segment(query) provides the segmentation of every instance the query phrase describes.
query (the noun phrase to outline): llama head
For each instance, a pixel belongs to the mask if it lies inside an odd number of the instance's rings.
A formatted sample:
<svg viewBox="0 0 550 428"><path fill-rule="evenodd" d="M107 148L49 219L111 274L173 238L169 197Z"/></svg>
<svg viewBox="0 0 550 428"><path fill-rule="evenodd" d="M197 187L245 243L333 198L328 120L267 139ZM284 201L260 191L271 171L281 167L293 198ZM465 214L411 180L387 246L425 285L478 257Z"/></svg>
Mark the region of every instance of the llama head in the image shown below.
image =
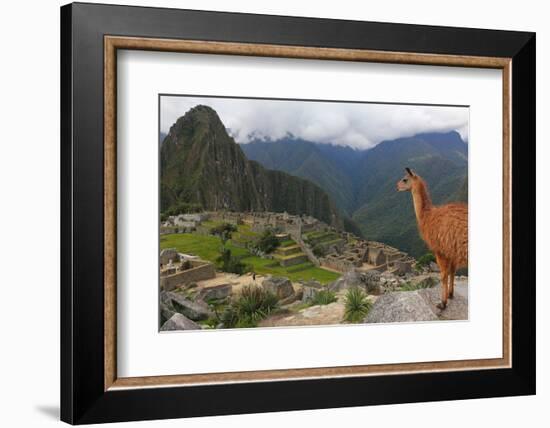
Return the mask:
<svg viewBox="0 0 550 428"><path fill-rule="evenodd" d="M409 191L412 189L414 182L418 180L419 178L409 167L405 168L406 173L404 177L400 180L397 183L397 190L400 191Z"/></svg>

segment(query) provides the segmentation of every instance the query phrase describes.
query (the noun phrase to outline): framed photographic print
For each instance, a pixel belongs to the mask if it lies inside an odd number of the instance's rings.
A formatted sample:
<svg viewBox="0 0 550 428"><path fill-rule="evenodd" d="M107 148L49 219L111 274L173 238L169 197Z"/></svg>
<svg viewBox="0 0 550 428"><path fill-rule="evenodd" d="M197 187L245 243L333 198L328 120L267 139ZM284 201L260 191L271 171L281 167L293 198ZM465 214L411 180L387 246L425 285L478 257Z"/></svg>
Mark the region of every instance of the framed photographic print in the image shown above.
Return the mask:
<svg viewBox="0 0 550 428"><path fill-rule="evenodd" d="M62 420L75 424L535 394L535 35L531 33L75 3L61 8L62 191L61 396Z"/></svg>

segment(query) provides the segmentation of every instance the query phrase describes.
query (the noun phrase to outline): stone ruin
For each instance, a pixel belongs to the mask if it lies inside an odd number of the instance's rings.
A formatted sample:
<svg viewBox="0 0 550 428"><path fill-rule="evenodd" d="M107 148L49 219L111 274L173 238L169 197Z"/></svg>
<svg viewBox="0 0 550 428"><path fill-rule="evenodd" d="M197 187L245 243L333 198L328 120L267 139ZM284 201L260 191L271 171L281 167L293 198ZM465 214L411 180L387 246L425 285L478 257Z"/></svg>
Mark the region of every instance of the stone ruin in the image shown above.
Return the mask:
<svg viewBox="0 0 550 428"><path fill-rule="evenodd" d="M165 221L160 223L160 234L177 233L188 233L196 231L203 221L209 220L209 213L191 213L189 214L181 214L174 216L169 216Z"/></svg>
<svg viewBox="0 0 550 428"><path fill-rule="evenodd" d="M160 257L160 288L165 291L170 291L182 286L203 280L215 278L216 274L214 265L210 262L178 253L174 248L161 250Z"/></svg>
<svg viewBox="0 0 550 428"><path fill-rule="evenodd" d="M348 272L354 270L364 271L375 270L381 272L387 271L399 275L403 275L412 272L412 267L416 260L405 253L385 244L374 241L367 241L355 238L347 243L342 251L335 251L329 254L324 257L320 258L321 266L341 272Z"/></svg>
<svg viewBox="0 0 550 428"><path fill-rule="evenodd" d="M403 275L412 271L415 260L404 252L383 243L361 239L349 232L340 231L313 217L306 215L293 215L286 212L281 213L269 212L241 212L218 211L193 214L182 214L170 218L160 226L167 228L179 228L179 232L193 232L206 234L210 231L200 224L206 220L248 225L254 233L262 233L267 230L272 230L281 237L292 238L300 247L304 257L298 262L302 262L305 257L315 264L340 272L346 272L356 269L364 271L375 270L381 272L388 271L399 275ZM323 232L337 234L341 238L326 244L320 242L327 254L323 257L317 257L311 252L313 245L307 246L302 239L303 235L311 232ZM294 257L289 263L297 262L299 258Z"/></svg>

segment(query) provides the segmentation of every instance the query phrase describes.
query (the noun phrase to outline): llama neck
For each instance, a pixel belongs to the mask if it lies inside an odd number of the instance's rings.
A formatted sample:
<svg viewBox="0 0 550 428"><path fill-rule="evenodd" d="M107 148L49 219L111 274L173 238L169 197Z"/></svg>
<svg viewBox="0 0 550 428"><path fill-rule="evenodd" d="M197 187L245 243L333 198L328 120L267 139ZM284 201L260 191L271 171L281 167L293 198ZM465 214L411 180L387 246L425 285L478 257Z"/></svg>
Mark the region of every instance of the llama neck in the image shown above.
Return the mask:
<svg viewBox="0 0 550 428"><path fill-rule="evenodd" d="M427 211L431 209L432 205L431 199L428 192L425 182L419 180L417 184L413 187L412 192L414 206L416 217L418 222L421 223L424 216Z"/></svg>

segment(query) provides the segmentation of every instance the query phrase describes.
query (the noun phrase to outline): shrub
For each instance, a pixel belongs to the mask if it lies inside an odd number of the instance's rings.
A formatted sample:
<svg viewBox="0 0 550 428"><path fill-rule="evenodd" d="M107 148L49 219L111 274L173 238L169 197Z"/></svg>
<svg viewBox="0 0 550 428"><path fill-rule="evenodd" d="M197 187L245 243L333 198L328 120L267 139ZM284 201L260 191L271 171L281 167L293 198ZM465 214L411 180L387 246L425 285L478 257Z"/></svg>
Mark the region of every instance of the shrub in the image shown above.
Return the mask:
<svg viewBox="0 0 550 428"><path fill-rule="evenodd" d="M430 251L422 256L417 260L416 265L417 268L421 268L426 267L430 265L430 263L435 262L435 257Z"/></svg>
<svg viewBox="0 0 550 428"><path fill-rule="evenodd" d="M316 257L323 257L326 255L326 251L324 246L320 244L318 244L313 247L313 252Z"/></svg>
<svg viewBox="0 0 550 428"><path fill-rule="evenodd" d="M238 274L241 275L246 272L247 266L243 263L242 263L240 258L232 255L231 250L222 245L220 252L220 256L216 260L218 263L221 270L225 272Z"/></svg>
<svg viewBox="0 0 550 428"><path fill-rule="evenodd" d="M262 235L258 241L256 242L255 247L259 250L267 254L272 253L280 244L279 240L276 237L274 233L270 230L266 230Z"/></svg>
<svg viewBox="0 0 550 428"><path fill-rule="evenodd" d="M219 236L221 237L225 237L226 239L230 239L231 237L231 233L237 231L237 226L233 224L229 223L222 223L222 224L212 227L211 227L209 231L211 235Z"/></svg>
<svg viewBox="0 0 550 428"><path fill-rule="evenodd" d="M323 289L315 294L315 295L311 301L312 306L313 305L327 305L336 301L337 301L336 294L332 291L327 289Z"/></svg>
<svg viewBox="0 0 550 428"><path fill-rule="evenodd" d="M363 318L367 315L369 311L372 306L372 304L363 291L357 287L353 287L348 290L345 297L345 310L344 319L349 322L356 323L361 322Z"/></svg>
<svg viewBox="0 0 550 428"><path fill-rule="evenodd" d="M232 300L222 313L219 320L223 323L225 328L232 328L255 327L257 323L266 317L277 307L278 301L276 296L272 293L262 288L250 285L244 286L239 296Z"/></svg>

